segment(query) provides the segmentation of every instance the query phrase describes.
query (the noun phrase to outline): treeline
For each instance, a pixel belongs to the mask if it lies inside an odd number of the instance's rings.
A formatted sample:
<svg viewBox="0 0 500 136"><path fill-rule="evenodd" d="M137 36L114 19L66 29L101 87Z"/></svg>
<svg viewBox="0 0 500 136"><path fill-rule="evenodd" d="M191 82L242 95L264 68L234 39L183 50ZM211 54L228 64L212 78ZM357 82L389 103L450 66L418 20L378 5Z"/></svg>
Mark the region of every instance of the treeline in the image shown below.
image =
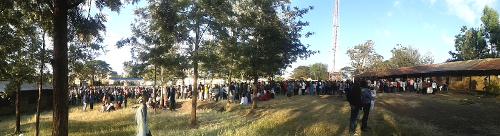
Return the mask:
<svg viewBox="0 0 500 136"><path fill-rule="evenodd" d="M496 58L500 57L500 29L499 16L497 11L490 7L486 6L483 10L483 14L481 18L482 24L478 27L470 27L464 26L460 29L460 33L455 36L455 51L450 51L451 58L446 61L458 61L478 59L489 58Z"/></svg>
<svg viewBox="0 0 500 136"><path fill-rule="evenodd" d="M384 60L383 56L377 53L374 48L375 44L372 40L369 40L364 43L356 45L352 48L348 49L347 54L351 61L351 66L345 67L340 70L343 77L349 79L353 76L366 72L374 72L403 67L417 66L418 65L432 64L434 61L433 57L429 54L422 54L416 49L410 46L406 46L401 44L397 44L391 51L392 55L390 59Z"/></svg>
<svg viewBox="0 0 500 136"><path fill-rule="evenodd" d="M148 79L168 80L190 76L194 79L193 85L197 86L197 78L202 77L224 77L230 79L234 77L257 80L262 77L271 77L282 74L283 70L298 59L308 57L316 52L308 49L309 45L302 43L300 39L312 35L312 32L302 32L309 23L301 20L313 7L302 8L291 7L290 1L274 0L252 0L238 1L216 0L162 0L160 1L141 1L147 4L135 10L136 20L132 25L133 34L129 37L121 40L116 44L120 47L127 46L132 46L133 61L125 63L125 67L129 77L139 76ZM53 128L52 135L68 135L68 86L74 79L87 79L94 80L112 72L108 64L102 61L94 60L97 55L102 53L106 18L104 9L109 9L114 12L118 12L126 4L138 4L141 0L79 0L75 1L61 0L47 0L25 1L3 0L0 4L0 59L0 80L11 80L8 95L19 94L20 85L24 82L38 82L51 81L54 86ZM197 125L196 112L196 99L193 99L193 107L192 117L190 121L193 126ZM20 133L20 114L17 112L16 133ZM44 43L51 43L47 49Z"/></svg>
<svg viewBox="0 0 500 136"><path fill-rule="evenodd" d="M328 68L326 64L320 63L316 63L309 66L299 66L292 71L292 73L291 78L297 80L306 80L310 79L315 80L328 80L329 76Z"/></svg>

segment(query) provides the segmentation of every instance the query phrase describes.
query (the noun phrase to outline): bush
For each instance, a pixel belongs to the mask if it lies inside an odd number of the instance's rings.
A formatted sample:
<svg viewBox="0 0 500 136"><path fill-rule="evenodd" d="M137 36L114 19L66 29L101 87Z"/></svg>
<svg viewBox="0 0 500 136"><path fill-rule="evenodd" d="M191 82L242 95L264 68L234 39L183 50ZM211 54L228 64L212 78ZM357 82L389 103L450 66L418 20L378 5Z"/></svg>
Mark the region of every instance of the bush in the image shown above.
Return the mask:
<svg viewBox="0 0 500 136"><path fill-rule="evenodd" d="M490 94L497 96L500 95L500 85L496 84L490 84L485 87L487 88L485 88L487 93Z"/></svg>

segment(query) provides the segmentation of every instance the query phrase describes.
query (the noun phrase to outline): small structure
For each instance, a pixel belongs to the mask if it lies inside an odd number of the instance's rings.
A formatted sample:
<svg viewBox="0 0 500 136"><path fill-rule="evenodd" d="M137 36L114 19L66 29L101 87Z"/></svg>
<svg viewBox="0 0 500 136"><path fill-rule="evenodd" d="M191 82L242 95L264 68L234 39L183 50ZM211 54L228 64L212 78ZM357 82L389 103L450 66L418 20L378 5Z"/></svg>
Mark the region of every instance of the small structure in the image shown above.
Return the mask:
<svg viewBox="0 0 500 136"><path fill-rule="evenodd" d="M370 79L392 79L393 82L397 79L407 80L408 79L430 79L438 83L443 84L447 83L450 89L454 90L475 91L485 91L486 85L492 84L498 86L500 85L500 58L489 58L487 59L483 59L463 61L451 62L437 64L433 64L410 67L402 67L402 68L376 72L366 72L361 74L357 76L357 78Z"/></svg>
<svg viewBox="0 0 500 136"><path fill-rule="evenodd" d="M32 112L36 109L35 107L37 103L38 97L38 84L36 83L25 83L21 85L20 101L22 106L21 111L24 112L28 112L26 111ZM41 105L40 105L43 111L44 110L51 109L52 105L53 88L51 84L49 83L45 83L42 87L42 92ZM14 103L15 97L15 95L11 95L10 98L5 98L11 100L3 101L6 103L0 102L0 115L7 115L15 113ZM0 94L8 92L7 91L7 85L11 82L7 81L0 81Z"/></svg>
<svg viewBox="0 0 500 136"><path fill-rule="evenodd" d="M338 81L342 80L341 72L329 72L329 80L334 81Z"/></svg>
<svg viewBox="0 0 500 136"><path fill-rule="evenodd" d="M132 86L136 86L143 85L144 83L144 79L140 78L110 78L108 79L109 85L119 85Z"/></svg>

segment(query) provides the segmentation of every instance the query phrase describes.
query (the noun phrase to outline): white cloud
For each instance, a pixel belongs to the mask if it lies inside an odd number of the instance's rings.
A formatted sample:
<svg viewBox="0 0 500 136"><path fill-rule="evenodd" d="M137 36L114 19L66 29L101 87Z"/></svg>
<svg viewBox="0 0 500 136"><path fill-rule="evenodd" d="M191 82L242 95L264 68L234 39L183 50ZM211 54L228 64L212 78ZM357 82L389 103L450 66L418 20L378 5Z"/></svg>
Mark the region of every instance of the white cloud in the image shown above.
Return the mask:
<svg viewBox="0 0 500 136"><path fill-rule="evenodd" d="M395 2L394 0L393 6L396 7L400 7L400 2L401 1L397 0Z"/></svg>
<svg viewBox="0 0 500 136"><path fill-rule="evenodd" d="M393 16L393 13L389 11L389 12L386 13L386 16L391 17Z"/></svg>
<svg viewBox="0 0 500 136"><path fill-rule="evenodd" d="M435 4L436 0L429 0L429 1L431 5L431 6Z"/></svg>
<svg viewBox="0 0 500 136"><path fill-rule="evenodd" d="M438 0L421 0L425 3L428 3L430 7L431 6L434 6L437 1Z"/></svg>
<svg viewBox="0 0 500 136"><path fill-rule="evenodd" d="M459 18L466 22L469 25L477 25L479 22L479 18L481 15L483 8L487 5L491 6L495 4L496 0L445 0L446 4L448 8L448 12L455 15Z"/></svg>

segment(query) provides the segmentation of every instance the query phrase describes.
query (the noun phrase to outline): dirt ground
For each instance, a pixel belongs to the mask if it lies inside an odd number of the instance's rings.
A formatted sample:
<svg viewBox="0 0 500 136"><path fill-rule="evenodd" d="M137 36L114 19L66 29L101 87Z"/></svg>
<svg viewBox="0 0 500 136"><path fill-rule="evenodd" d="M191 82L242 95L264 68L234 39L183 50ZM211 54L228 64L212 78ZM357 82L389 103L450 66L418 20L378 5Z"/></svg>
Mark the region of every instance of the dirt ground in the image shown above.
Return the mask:
<svg viewBox="0 0 500 136"><path fill-rule="evenodd" d="M500 135L500 104L498 99L494 98L483 98L479 96L475 96L460 94L454 94L450 93L446 94L429 95L411 94L380 94L379 95L376 105L390 111L399 116L410 118L430 124L438 128L440 132L445 135L476 135L480 136L489 135Z"/></svg>
<svg viewBox="0 0 500 136"><path fill-rule="evenodd" d="M295 96L291 97L279 96L275 99L258 103L258 108L253 112L249 112L251 107L235 104L228 104L224 101L214 102L198 101L198 115L199 127L195 129L190 128L188 123L191 104L189 100L179 100L177 104L177 111L149 111L150 128L153 135L159 135L176 136L180 135L249 136L286 136L290 135L319 136L343 136L348 134L350 110L344 96ZM357 133L361 136L461 136L500 136L500 98L487 98L469 95L452 93L432 95L423 95L411 93L378 93L375 108L371 111L368 123L372 130L365 132L359 130L359 124ZM70 109L69 131L70 135L81 136L93 135L118 136L135 134L134 105L124 109L108 113L103 113L96 110L84 112L78 106ZM10 135L14 128L14 115L9 116L0 116L0 135ZM51 112L44 112L41 117L41 135L50 135L51 127ZM32 114L22 116L22 128L26 135L32 135L34 119Z"/></svg>

